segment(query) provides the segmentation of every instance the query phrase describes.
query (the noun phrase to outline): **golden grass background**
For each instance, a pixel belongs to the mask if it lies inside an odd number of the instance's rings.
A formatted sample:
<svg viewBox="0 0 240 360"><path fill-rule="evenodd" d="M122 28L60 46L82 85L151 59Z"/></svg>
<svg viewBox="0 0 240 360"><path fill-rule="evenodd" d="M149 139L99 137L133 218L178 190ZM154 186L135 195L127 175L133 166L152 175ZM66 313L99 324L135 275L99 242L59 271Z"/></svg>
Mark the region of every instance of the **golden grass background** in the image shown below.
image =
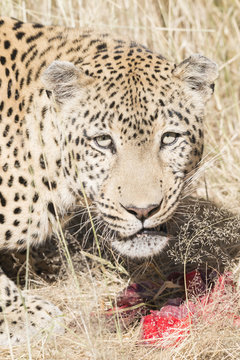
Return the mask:
<svg viewBox="0 0 240 360"><path fill-rule="evenodd" d="M240 85L240 0L234 0L62 0L1 0L0 5L0 15L12 16L21 20L51 24L93 28L99 31L107 31L115 34L132 38L158 52L171 60L179 62L193 53L200 53L219 63L220 75L216 84L214 96L208 105L205 124L205 159L212 159L196 189L197 195L206 196L236 213L240 212ZM1 352L0 359L125 359L150 359L239 359L240 349L240 336L239 329L232 333L226 325L223 333L220 318L215 325L203 326L178 348L165 351L136 347L138 327L130 329L126 334L119 332L115 334L108 333L100 324L97 328L86 322L83 328L82 321L84 313L89 314L99 302L102 297L115 294L126 285L126 279L121 278L121 270L107 267L103 271L97 261L95 268L83 273L77 274L81 292L73 281L44 287L36 291L43 296L52 300L64 309L69 325L65 336L49 342L41 343L29 349L12 349L12 356L8 350Z"/></svg>

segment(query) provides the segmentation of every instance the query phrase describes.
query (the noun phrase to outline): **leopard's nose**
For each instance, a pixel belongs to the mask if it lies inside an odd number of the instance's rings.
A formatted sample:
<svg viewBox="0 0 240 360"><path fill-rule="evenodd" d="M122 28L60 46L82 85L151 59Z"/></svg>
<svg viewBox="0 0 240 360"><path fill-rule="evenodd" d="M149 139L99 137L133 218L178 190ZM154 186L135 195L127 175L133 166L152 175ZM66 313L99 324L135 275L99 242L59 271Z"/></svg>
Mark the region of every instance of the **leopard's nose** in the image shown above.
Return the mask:
<svg viewBox="0 0 240 360"><path fill-rule="evenodd" d="M152 216L159 211L161 204L161 203L159 204L152 204L147 207L143 208L136 207L134 206L123 206L125 209L127 211L135 216L135 217L143 222L146 219Z"/></svg>

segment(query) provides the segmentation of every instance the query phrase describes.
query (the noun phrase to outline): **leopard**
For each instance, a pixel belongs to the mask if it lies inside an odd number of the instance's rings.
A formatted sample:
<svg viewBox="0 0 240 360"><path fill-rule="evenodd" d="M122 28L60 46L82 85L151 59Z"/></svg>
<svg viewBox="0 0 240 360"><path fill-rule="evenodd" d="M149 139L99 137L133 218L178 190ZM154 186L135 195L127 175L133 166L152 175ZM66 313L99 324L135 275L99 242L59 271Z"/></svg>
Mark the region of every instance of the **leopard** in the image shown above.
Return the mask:
<svg viewBox="0 0 240 360"><path fill-rule="evenodd" d="M218 76L218 68L215 62L199 54L193 54L178 64L134 41L105 33L99 33L91 30L44 25L37 23L25 23L14 18L2 17L0 23L0 227L0 250L10 252L38 246L59 230L61 219L80 203L103 227L108 236L106 240L116 253L133 258L150 257L161 252L169 243L169 233L165 225L173 215L190 180L199 167L203 155L205 106L214 91L214 83ZM0 276L0 346L17 345L26 342L26 332L31 337L41 334L50 326L54 334L64 334L63 316L58 307L50 302L19 288L1 269Z"/></svg>

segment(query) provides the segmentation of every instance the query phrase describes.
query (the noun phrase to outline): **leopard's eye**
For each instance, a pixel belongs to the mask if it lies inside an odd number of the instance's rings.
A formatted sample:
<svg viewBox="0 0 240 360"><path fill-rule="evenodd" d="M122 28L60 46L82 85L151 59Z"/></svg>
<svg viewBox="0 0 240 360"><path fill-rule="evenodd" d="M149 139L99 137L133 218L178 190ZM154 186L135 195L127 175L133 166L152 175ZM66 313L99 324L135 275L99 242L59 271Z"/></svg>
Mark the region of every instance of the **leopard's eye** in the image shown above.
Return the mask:
<svg viewBox="0 0 240 360"><path fill-rule="evenodd" d="M177 141L177 138L181 135L178 133L171 132L167 132L163 134L161 140L161 147L165 146L172 145Z"/></svg>
<svg viewBox="0 0 240 360"><path fill-rule="evenodd" d="M99 146L101 148L108 149L113 147L113 141L110 135L102 135L95 137L94 140L98 147Z"/></svg>

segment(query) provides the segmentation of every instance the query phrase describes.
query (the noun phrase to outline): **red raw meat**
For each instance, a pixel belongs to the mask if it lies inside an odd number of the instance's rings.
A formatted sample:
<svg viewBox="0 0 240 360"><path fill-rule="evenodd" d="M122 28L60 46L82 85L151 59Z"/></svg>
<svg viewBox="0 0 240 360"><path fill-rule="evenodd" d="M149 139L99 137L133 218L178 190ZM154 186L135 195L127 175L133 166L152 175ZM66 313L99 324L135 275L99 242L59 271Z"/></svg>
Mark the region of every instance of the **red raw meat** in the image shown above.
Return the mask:
<svg viewBox="0 0 240 360"><path fill-rule="evenodd" d="M158 311L160 316L163 318L174 317L180 320L184 318L188 315L190 314L191 315L195 312L196 306L193 302L189 301L178 306L170 305L166 305L164 306Z"/></svg>
<svg viewBox="0 0 240 360"><path fill-rule="evenodd" d="M170 346L174 346L186 336L189 332L189 326L191 321L189 315L182 319L178 319L173 316L163 317L161 316L160 311L152 311L149 315L144 316L142 320L142 337L141 337L145 344L152 344L161 346L162 348L166 348Z"/></svg>
<svg viewBox="0 0 240 360"><path fill-rule="evenodd" d="M150 281L131 284L118 295L116 307L105 312L105 317L113 323L114 317L118 312L118 317L125 328L138 318L142 318L142 332L141 339L144 344L159 346L163 348L171 346L176 346L180 341L186 337L190 330L190 323L197 322L199 317L203 317L207 321L214 321L213 311L220 311L216 305L221 303L222 298L227 294L229 289L234 292L236 291L231 273L220 275L212 289L208 287L206 276L197 269L186 274L186 278L184 282L184 275L180 273L172 273L168 276L168 280L176 284L184 286L187 297L185 301L181 298L169 298L164 306L159 310L151 310L149 315L145 315L148 310L145 303L154 299L154 295L158 294L159 290L165 283L160 279L158 283ZM231 317L235 326L240 326L240 317L235 315L231 308L225 315ZM212 305L215 306L213 310Z"/></svg>
<svg viewBox="0 0 240 360"><path fill-rule="evenodd" d="M161 279L156 283L157 282L148 281L144 281L140 283L132 283L117 296L117 306L122 306L127 304L128 306L132 306L138 304L142 302L146 302L150 300L154 297L154 295L164 283Z"/></svg>

